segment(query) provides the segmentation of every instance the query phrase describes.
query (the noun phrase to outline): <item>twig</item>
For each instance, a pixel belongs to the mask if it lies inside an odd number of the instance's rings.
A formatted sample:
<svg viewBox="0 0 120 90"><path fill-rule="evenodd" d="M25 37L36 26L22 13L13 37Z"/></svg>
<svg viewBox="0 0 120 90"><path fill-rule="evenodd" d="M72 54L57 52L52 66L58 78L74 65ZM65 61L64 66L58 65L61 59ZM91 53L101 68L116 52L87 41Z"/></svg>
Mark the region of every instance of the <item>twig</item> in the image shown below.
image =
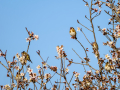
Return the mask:
<svg viewBox="0 0 120 90"><path fill-rule="evenodd" d="M87 29L92 32L92 30L91 30L85 26L83 25L79 22L79 24L80 24Z"/></svg>
<svg viewBox="0 0 120 90"><path fill-rule="evenodd" d="M90 42L82 30L81 31L84 35L88 42L91 44Z"/></svg>
<svg viewBox="0 0 120 90"><path fill-rule="evenodd" d="M29 49L30 44L30 40L29 42L27 50L27 54Z"/></svg>
<svg viewBox="0 0 120 90"><path fill-rule="evenodd" d="M70 81L69 80L69 84L70 84L74 75L75 74L73 74Z"/></svg>
<svg viewBox="0 0 120 90"><path fill-rule="evenodd" d="M85 18L89 20L90 21L87 17L85 14Z"/></svg>
<svg viewBox="0 0 120 90"><path fill-rule="evenodd" d="M88 58L87 53L83 45L76 39L75 38L76 42L77 40L78 42L83 48L85 52L86 56L86 58L87 56Z"/></svg>
<svg viewBox="0 0 120 90"><path fill-rule="evenodd" d="M62 57L61 58L61 65L60 74L62 74L62 70L63 66ZM62 83L60 83L59 82L59 86L58 90L60 90L60 84ZM61 82L61 76L60 77L60 82Z"/></svg>
<svg viewBox="0 0 120 90"><path fill-rule="evenodd" d="M73 48L72 49L81 60L84 61L77 53Z"/></svg>
<svg viewBox="0 0 120 90"><path fill-rule="evenodd" d="M92 19L92 20L96 17L100 15L101 13L98 14L98 12Z"/></svg>
<svg viewBox="0 0 120 90"><path fill-rule="evenodd" d="M73 62L71 63L77 64L86 65L90 67L91 68L96 71L96 69L92 67L92 66L87 63L86 64L82 63Z"/></svg>
<svg viewBox="0 0 120 90"><path fill-rule="evenodd" d="M11 74L14 78L16 81L16 78L13 74L5 65L0 62L0 64L6 68Z"/></svg>

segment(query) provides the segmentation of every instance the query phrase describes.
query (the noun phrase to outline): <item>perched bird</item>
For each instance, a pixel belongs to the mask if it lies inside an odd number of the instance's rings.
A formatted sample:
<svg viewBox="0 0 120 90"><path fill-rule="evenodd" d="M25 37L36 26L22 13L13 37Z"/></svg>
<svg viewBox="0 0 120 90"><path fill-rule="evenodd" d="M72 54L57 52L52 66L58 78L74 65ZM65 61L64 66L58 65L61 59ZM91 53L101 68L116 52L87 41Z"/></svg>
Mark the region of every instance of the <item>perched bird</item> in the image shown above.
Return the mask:
<svg viewBox="0 0 120 90"><path fill-rule="evenodd" d="M77 39L76 36L76 30L72 27L70 27L70 31L69 32L72 37L70 38Z"/></svg>
<svg viewBox="0 0 120 90"><path fill-rule="evenodd" d="M30 59L30 57L28 53L24 51L21 53L23 57L24 56L25 56L25 60L27 60L31 62L32 63L32 61Z"/></svg>
<svg viewBox="0 0 120 90"><path fill-rule="evenodd" d="M110 68L111 70L110 65L108 61L105 66L105 70L106 70L110 72Z"/></svg>
<svg viewBox="0 0 120 90"><path fill-rule="evenodd" d="M98 49L98 44L95 42L93 42L92 45L94 50L98 50L99 48Z"/></svg>
<svg viewBox="0 0 120 90"><path fill-rule="evenodd" d="M21 76L17 71L16 78L17 80L21 80L22 77Z"/></svg>

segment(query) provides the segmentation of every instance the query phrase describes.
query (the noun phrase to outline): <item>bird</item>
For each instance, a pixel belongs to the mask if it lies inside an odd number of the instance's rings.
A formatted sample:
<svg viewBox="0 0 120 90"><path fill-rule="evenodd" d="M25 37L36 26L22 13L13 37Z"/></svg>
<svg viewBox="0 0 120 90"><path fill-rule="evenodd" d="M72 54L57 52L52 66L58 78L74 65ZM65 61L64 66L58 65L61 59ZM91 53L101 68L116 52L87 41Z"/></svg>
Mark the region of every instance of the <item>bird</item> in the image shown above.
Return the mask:
<svg viewBox="0 0 120 90"><path fill-rule="evenodd" d="M76 34L77 34L75 29L72 27L70 27L70 31L69 32L72 37L70 38L77 39Z"/></svg>
<svg viewBox="0 0 120 90"><path fill-rule="evenodd" d="M95 42L93 42L92 45L94 50L98 50L99 48L98 49L98 44Z"/></svg>
<svg viewBox="0 0 120 90"><path fill-rule="evenodd" d="M105 66L105 70L106 70L110 72L110 68L111 70L110 65L108 61Z"/></svg>
<svg viewBox="0 0 120 90"><path fill-rule="evenodd" d="M21 80L22 77L21 76L17 71L16 78L17 80Z"/></svg>
<svg viewBox="0 0 120 90"><path fill-rule="evenodd" d="M30 59L30 57L28 53L24 51L21 53L23 57L24 56L25 56L25 60L27 60L31 62L32 63L32 61Z"/></svg>

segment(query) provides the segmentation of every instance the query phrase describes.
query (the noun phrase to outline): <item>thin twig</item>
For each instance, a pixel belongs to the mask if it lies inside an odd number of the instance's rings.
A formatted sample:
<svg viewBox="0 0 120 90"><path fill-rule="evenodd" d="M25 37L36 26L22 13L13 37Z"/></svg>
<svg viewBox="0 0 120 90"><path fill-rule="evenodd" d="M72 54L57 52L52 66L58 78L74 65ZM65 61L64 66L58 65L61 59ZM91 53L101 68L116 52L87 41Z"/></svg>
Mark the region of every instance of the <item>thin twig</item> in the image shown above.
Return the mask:
<svg viewBox="0 0 120 90"><path fill-rule="evenodd" d="M92 32L92 30L91 30L85 26L83 25L79 22L79 24L86 28L87 29Z"/></svg>
<svg viewBox="0 0 120 90"><path fill-rule="evenodd" d="M62 74L62 70L63 66L62 57L61 58L61 65L60 74ZM60 90L60 84L62 83L60 83L59 82L59 86L58 90ZM61 82L61 76L60 77L60 82Z"/></svg>
<svg viewBox="0 0 120 90"><path fill-rule="evenodd" d="M30 40L29 42L27 50L27 54L29 49L30 44Z"/></svg>
<svg viewBox="0 0 120 90"><path fill-rule="evenodd" d="M87 63L86 64L82 63L73 62L71 63L77 64L86 65L90 67L91 68L96 71L96 69L92 67L92 66Z"/></svg>
<svg viewBox="0 0 120 90"><path fill-rule="evenodd" d="M88 42L91 44L90 42L82 30L81 31L84 35Z"/></svg>
<svg viewBox="0 0 120 90"><path fill-rule="evenodd" d="M6 68L11 74L14 78L16 81L16 78L13 74L5 65L0 62L0 64Z"/></svg>
<svg viewBox="0 0 120 90"><path fill-rule="evenodd" d="M70 81L69 80L69 84L70 84L74 75L75 74L73 74Z"/></svg>
<svg viewBox="0 0 120 90"><path fill-rule="evenodd" d="M73 48L72 49L81 60L84 61L77 53Z"/></svg>
<svg viewBox="0 0 120 90"><path fill-rule="evenodd" d="M87 56L88 58L87 53L83 45L76 39L75 38L76 42L77 40L78 42L83 48L85 52L86 56L86 58Z"/></svg>

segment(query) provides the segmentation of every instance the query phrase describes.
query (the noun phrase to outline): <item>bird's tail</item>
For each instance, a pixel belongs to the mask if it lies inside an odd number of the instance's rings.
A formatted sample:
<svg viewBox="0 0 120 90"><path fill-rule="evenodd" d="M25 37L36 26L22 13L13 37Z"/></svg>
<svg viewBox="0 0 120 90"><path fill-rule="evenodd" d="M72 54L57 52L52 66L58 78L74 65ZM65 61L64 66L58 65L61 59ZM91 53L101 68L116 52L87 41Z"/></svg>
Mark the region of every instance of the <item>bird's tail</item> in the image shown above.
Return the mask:
<svg viewBox="0 0 120 90"><path fill-rule="evenodd" d="M77 39L77 37L74 38Z"/></svg>
<svg viewBox="0 0 120 90"><path fill-rule="evenodd" d="M32 63L31 59L30 62Z"/></svg>

